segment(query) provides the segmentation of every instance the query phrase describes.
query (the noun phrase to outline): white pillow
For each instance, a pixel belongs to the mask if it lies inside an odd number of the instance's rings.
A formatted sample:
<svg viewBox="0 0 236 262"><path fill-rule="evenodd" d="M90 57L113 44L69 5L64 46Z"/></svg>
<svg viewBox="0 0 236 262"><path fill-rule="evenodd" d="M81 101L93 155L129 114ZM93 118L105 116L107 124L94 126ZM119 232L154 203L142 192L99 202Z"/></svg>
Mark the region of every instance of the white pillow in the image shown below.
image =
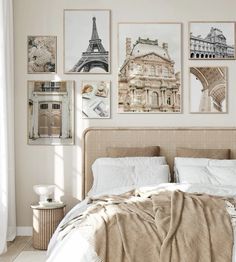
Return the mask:
<svg viewBox="0 0 236 262"><path fill-rule="evenodd" d="M92 165L94 181L92 188L88 193L89 196L98 195L109 191L109 192L116 188L129 187L133 186L134 188L135 182L135 167L133 166L125 166L103 165L98 165L100 166L96 166L96 170L94 170Z"/></svg>
<svg viewBox="0 0 236 262"><path fill-rule="evenodd" d="M175 157L174 164L174 173L176 182L180 182L180 179L179 168L184 166L193 167L206 167L208 164L210 160L211 159L205 158L197 158L179 157ZM190 181L189 183L191 183ZM185 178L186 180L186 177Z"/></svg>
<svg viewBox="0 0 236 262"><path fill-rule="evenodd" d="M137 187L139 187L151 185L157 185L163 183L168 183L170 180L170 173L169 166L167 165L150 165L152 166L137 165L136 167L135 165L136 183Z"/></svg>
<svg viewBox="0 0 236 262"><path fill-rule="evenodd" d="M236 166L236 161L235 159L233 160L210 160L209 162L209 166L215 166L222 167L220 166L225 167L231 167Z"/></svg>
<svg viewBox="0 0 236 262"><path fill-rule="evenodd" d="M188 183L203 184L207 185L208 184L222 186L230 186L228 185L236 186L236 166L234 167L212 167L206 166L208 167L194 166L182 166L178 168L179 176L179 182L182 183Z"/></svg>
<svg viewBox="0 0 236 262"><path fill-rule="evenodd" d="M178 177L178 182L183 183L193 183L206 184L226 186L229 185L236 185L236 160L215 160L204 158L175 158L175 172Z"/></svg>
<svg viewBox="0 0 236 262"><path fill-rule="evenodd" d="M196 158L180 157L175 157L175 165L176 167L181 166L207 166L210 160L211 159L205 158Z"/></svg>
<svg viewBox="0 0 236 262"><path fill-rule="evenodd" d="M216 185L220 185L220 183L214 176L210 171L206 165L206 167L202 166L182 166L178 168L179 176L179 182L181 183L198 184L202 184L209 185L207 184Z"/></svg>
<svg viewBox="0 0 236 262"><path fill-rule="evenodd" d="M87 195L91 195L99 193L100 194L102 190L106 191L111 189L118 188L126 186L138 185L148 185L155 180L155 185L159 181L168 181L169 174L166 167L161 171L156 168L161 165L166 165L165 157L124 157L120 158L100 158L96 159L92 166L94 181L92 188ZM153 178L155 171L153 170L157 170L156 174L160 173L160 179L158 180ZM149 169L150 175L146 172ZM125 174L127 174L127 178L125 178ZM139 182L137 176L139 176ZM145 172L143 175L142 172ZM106 176L106 180L104 179Z"/></svg>
<svg viewBox="0 0 236 262"><path fill-rule="evenodd" d="M211 174L211 177L215 179L211 182L211 183L215 185L217 185L215 184L227 186L229 185L236 186L236 166L211 166L207 168Z"/></svg>
<svg viewBox="0 0 236 262"><path fill-rule="evenodd" d="M198 184L212 184L211 174L208 169L207 166L179 166L178 169L179 183L188 183L193 184L191 183Z"/></svg>
<svg viewBox="0 0 236 262"><path fill-rule="evenodd" d="M145 166L158 165L165 165L166 163L165 157L161 156L162 157L130 157L112 158L100 158L96 159L92 166L93 170L94 170L100 165L104 165L125 166L132 166L141 165Z"/></svg>

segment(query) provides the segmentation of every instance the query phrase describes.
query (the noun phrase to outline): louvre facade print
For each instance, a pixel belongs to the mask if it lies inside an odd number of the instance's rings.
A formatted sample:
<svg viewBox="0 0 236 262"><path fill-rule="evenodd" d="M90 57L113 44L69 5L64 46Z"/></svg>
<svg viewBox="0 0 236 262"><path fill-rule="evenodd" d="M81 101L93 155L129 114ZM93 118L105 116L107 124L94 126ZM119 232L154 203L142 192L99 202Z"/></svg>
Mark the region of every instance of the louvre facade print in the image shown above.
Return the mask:
<svg viewBox="0 0 236 262"><path fill-rule="evenodd" d="M190 25L190 59L235 59L235 23L225 22L212 23L202 22L191 22Z"/></svg>
<svg viewBox="0 0 236 262"><path fill-rule="evenodd" d="M119 99L118 106L118 113L166 113L181 112L181 24L120 24L119 31L119 57L118 94ZM176 42L172 41L167 33L174 32ZM141 32L150 32L150 37ZM122 51L124 48L125 52Z"/></svg>

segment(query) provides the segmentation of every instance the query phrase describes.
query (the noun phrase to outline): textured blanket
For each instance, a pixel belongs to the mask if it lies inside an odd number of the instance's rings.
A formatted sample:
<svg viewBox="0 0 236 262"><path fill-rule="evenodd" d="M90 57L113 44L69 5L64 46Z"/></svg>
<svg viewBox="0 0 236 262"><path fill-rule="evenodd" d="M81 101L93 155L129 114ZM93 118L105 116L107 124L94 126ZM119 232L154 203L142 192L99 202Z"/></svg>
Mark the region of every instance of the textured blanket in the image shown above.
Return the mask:
<svg viewBox="0 0 236 262"><path fill-rule="evenodd" d="M154 261L161 262L226 262L230 262L232 258L233 236L233 232L230 217L225 207L225 198L211 196L204 194L192 194L179 191L172 192L150 193L147 195L136 195L132 192L118 196L105 196L95 199L91 199L92 205L85 213L66 224L61 230L61 237L63 237L74 228L78 228L94 249L99 257L96 261L111 262L144 262Z"/></svg>

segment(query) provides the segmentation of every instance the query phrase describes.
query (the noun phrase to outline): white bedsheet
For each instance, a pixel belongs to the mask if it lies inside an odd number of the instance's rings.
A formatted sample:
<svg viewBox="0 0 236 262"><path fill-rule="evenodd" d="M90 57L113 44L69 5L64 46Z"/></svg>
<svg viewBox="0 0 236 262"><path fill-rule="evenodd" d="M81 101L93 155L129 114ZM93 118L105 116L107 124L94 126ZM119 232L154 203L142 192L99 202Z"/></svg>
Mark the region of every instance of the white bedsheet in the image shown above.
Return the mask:
<svg viewBox="0 0 236 262"><path fill-rule="evenodd" d="M100 261L97 257L95 252L91 249L89 245L86 241L80 234L78 230L74 230L69 234L62 240L57 240L58 233L60 226L67 222L71 219L77 216L87 209L87 199L86 199L77 205L67 214L58 227L51 240L48 247L47 262L66 262L64 261L73 262L87 262ZM205 193L213 195L226 196L231 197L236 197L236 186L219 186L196 184L181 184L168 183L162 184L156 186L147 187L138 189L144 191L156 189L157 190L180 190L185 192L194 193ZM234 245L233 252L232 262L236 262L236 245ZM236 228L234 225L234 239L236 239Z"/></svg>

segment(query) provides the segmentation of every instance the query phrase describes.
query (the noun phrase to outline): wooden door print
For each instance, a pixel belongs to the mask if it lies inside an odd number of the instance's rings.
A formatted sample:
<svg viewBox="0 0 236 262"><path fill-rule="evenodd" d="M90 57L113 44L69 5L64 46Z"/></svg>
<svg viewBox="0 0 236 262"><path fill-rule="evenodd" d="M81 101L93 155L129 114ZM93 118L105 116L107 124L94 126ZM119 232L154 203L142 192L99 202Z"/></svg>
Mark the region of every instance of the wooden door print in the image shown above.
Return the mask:
<svg viewBox="0 0 236 262"><path fill-rule="evenodd" d="M61 107L61 103L59 102L43 102L39 104L39 124L38 122L39 128L39 136L42 137L60 137L61 135L62 112Z"/></svg>

